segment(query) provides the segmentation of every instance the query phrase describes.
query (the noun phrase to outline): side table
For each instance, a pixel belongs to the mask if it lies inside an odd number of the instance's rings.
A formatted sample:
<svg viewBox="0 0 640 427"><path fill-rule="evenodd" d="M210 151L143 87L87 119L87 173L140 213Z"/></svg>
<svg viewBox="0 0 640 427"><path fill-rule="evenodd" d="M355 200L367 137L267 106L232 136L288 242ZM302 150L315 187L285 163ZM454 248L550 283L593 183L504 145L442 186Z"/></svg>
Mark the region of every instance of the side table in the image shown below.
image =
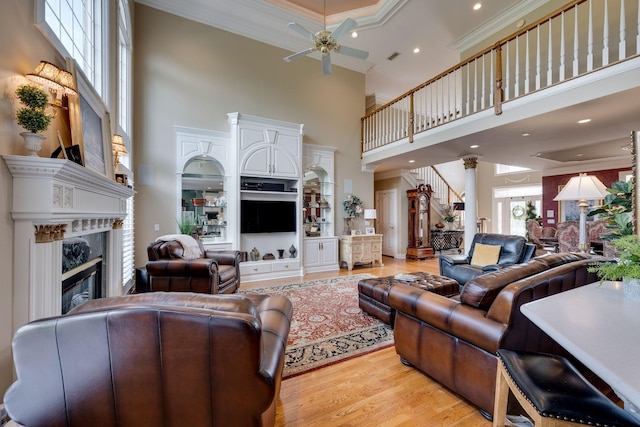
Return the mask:
<svg viewBox="0 0 640 427"><path fill-rule="evenodd" d="M460 230L447 231L443 230L431 230L431 242L434 250L442 252L442 250L451 249L458 249L459 254L461 251L460 247L463 241L464 231Z"/></svg>
<svg viewBox="0 0 640 427"><path fill-rule="evenodd" d="M369 235L344 235L339 237L340 241L340 267L343 262L347 264L348 270L352 270L354 265L357 263L373 264L377 263L379 266L383 266L382 259L382 234L371 234Z"/></svg>

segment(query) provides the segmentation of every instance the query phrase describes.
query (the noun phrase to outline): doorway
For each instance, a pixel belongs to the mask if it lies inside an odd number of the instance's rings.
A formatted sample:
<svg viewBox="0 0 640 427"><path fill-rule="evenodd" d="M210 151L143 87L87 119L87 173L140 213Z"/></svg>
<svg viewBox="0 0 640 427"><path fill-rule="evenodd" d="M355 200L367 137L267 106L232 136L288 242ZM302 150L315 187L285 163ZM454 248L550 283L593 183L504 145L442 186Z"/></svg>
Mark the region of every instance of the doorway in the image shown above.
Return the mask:
<svg viewBox="0 0 640 427"><path fill-rule="evenodd" d="M493 189L493 216L495 220L493 224L493 232L498 234L517 235L526 236L527 205L530 204L534 207L534 212L537 218L542 216L541 207L542 185L530 185L528 186L498 187Z"/></svg>
<svg viewBox="0 0 640 427"><path fill-rule="evenodd" d="M398 222L398 210L397 189L391 189L389 190L381 190L375 192L375 203L377 215L376 233L383 235L382 240L382 254L386 256L396 257L398 253L398 244L399 238L398 233L399 231L397 226Z"/></svg>

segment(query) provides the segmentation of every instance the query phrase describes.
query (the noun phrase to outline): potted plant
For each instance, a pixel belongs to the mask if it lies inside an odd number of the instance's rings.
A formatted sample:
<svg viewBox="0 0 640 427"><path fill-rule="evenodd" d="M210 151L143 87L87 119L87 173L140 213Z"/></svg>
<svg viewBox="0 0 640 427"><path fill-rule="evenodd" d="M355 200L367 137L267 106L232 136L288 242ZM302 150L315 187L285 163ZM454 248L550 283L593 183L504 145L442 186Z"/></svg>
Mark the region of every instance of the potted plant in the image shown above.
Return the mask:
<svg viewBox="0 0 640 427"><path fill-rule="evenodd" d="M589 272L595 272L602 281L607 280L622 280L624 294L627 298L640 300L640 238L636 233L619 237L612 241L612 245L619 255L619 259L615 262L600 262L589 268Z"/></svg>
<svg viewBox="0 0 640 427"><path fill-rule="evenodd" d="M455 222L457 218L453 205L447 205L443 208L442 213L442 217L444 221L448 224L450 230L453 226L454 221Z"/></svg>
<svg viewBox="0 0 640 427"><path fill-rule="evenodd" d="M610 231L600 236L604 240L613 240L620 237L633 234L633 226L630 214L633 209L632 203L633 181L617 181L612 183L611 188L607 188L608 195L605 196L604 203L588 213L588 216L600 215L599 217L607 220L607 229Z"/></svg>
<svg viewBox="0 0 640 427"><path fill-rule="evenodd" d="M179 227L179 230L181 234L183 234L191 236L196 232L197 225L193 219L191 217L185 216L180 221L176 221Z"/></svg>
<svg viewBox="0 0 640 427"><path fill-rule="evenodd" d="M44 112L49 103L49 97L45 90L33 85L20 85L16 90L16 95L24 106L18 109L16 116L17 123L29 131L20 133L31 156L36 156L41 147L45 137L39 134L47 129L51 121L51 117Z"/></svg>

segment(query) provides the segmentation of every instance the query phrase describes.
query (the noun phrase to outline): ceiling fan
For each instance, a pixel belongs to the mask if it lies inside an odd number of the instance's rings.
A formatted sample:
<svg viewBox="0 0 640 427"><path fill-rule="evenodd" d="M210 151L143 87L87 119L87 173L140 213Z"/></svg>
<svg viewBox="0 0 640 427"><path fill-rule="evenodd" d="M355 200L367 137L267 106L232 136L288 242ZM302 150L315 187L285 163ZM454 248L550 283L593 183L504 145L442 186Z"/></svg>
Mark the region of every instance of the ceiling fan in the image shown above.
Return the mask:
<svg viewBox="0 0 640 427"><path fill-rule="evenodd" d="M325 0L324 5L323 26L323 30L314 34L295 22L288 23L288 27L309 39L312 43L312 47L307 49L283 58L285 62L290 62L296 59L307 55L318 50L322 55L322 67L324 75L331 74L331 65L330 52L332 51L365 60L368 56L368 52L357 49L339 45L337 42L340 38L351 31L357 24L354 19L348 18L344 21L332 32L326 31L326 0Z"/></svg>

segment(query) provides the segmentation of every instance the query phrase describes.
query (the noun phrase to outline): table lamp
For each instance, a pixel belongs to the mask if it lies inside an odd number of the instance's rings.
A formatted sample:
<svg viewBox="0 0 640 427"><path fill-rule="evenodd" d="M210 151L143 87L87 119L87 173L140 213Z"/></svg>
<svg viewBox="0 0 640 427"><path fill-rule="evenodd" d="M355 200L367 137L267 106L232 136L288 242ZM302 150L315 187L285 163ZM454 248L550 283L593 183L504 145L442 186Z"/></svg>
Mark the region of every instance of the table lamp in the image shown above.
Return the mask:
<svg viewBox="0 0 640 427"><path fill-rule="evenodd" d="M588 176L584 172L575 177L572 177L569 181L553 200L556 201L579 201L578 206L580 210L579 241L578 249L585 254L589 249L589 243L587 242L586 219L586 212L588 205L587 200L603 200L608 193L605 185L595 176Z"/></svg>
<svg viewBox="0 0 640 427"><path fill-rule="evenodd" d="M375 209L364 209L364 213L365 225L368 228L374 228L374 232L375 230L375 219L377 218L376 211Z"/></svg>

